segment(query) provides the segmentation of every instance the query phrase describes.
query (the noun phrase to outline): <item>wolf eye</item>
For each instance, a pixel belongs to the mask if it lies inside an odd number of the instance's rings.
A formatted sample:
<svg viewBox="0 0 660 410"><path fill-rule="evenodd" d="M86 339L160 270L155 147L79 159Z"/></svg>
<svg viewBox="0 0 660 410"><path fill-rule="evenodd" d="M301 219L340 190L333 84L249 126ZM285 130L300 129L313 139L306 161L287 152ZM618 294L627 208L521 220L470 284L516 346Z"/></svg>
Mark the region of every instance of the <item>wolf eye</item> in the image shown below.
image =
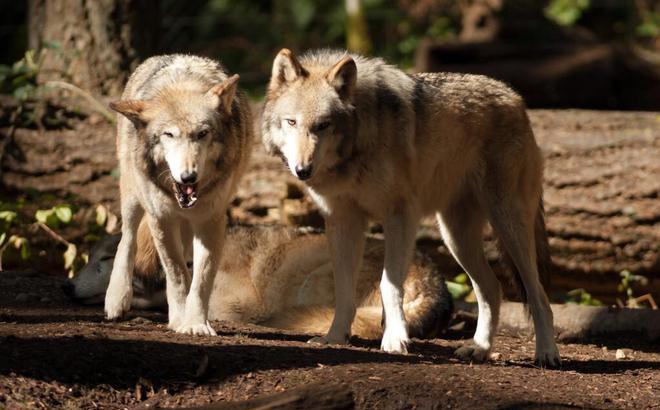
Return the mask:
<svg viewBox="0 0 660 410"><path fill-rule="evenodd" d="M197 133L197 139L201 140L207 136L209 132L208 130L202 130Z"/></svg>
<svg viewBox="0 0 660 410"><path fill-rule="evenodd" d="M321 123L320 123L315 126L316 131L322 131L326 129L330 126L330 122L329 121L325 121Z"/></svg>
<svg viewBox="0 0 660 410"><path fill-rule="evenodd" d="M291 126L295 126L297 122L296 121L295 119L286 119L287 123Z"/></svg>
<svg viewBox="0 0 660 410"><path fill-rule="evenodd" d="M164 136L168 138L173 138L173 134L170 132L164 132L163 131L162 136Z"/></svg>

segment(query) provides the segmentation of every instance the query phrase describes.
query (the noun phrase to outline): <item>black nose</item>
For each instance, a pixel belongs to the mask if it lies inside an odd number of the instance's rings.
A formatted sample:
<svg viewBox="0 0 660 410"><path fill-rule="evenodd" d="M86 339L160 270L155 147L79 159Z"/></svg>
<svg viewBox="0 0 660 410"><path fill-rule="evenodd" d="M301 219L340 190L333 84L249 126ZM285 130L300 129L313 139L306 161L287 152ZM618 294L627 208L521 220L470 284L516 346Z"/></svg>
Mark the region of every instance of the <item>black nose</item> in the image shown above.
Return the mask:
<svg viewBox="0 0 660 410"><path fill-rule="evenodd" d="M197 173L194 171L191 172L185 171L181 174L181 179L182 183L187 184L192 184L196 182L197 178Z"/></svg>
<svg viewBox="0 0 660 410"><path fill-rule="evenodd" d="M310 177L312 173L312 169L313 169L311 164L304 166L297 165L295 168L295 172L297 177L301 180L306 180Z"/></svg>
<svg viewBox="0 0 660 410"><path fill-rule="evenodd" d="M75 286L70 280L66 280L61 286L62 290L67 297L74 298L75 296Z"/></svg>

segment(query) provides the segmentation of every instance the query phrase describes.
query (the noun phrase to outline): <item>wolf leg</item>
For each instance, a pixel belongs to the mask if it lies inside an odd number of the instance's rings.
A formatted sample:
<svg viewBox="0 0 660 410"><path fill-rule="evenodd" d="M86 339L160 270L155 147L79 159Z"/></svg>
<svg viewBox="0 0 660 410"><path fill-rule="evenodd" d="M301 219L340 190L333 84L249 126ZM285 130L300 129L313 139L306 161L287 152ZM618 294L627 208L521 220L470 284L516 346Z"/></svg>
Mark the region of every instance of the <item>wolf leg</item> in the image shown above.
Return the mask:
<svg viewBox="0 0 660 410"><path fill-rule="evenodd" d="M161 262L166 279L166 291L168 307L168 328L176 331L182 322L185 309L185 304L188 287L188 282L187 277L188 273L183 252L181 229L181 221L172 219L164 221L157 220L156 218L148 217L148 224L153 237L155 246Z"/></svg>
<svg viewBox="0 0 660 410"><path fill-rule="evenodd" d="M332 214L326 217L326 234L334 271L335 299L335 314L330 329L325 336L313 338L308 342L326 344L346 344L350 337L351 327L356 311L356 283L355 279L359 270L363 254L366 239L365 232L367 221L366 216L356 209L337 209Z"/></svg>
<svg viewBox="0 0 660 410"><path fill-rule="evenodd" d="M454 257L471 279L478 304L478 315L477 328L472 340L456 350L455 354L466 360L482 361L488 358L492 345L498 322L501 299L501 288L498 280L488 264L483 251L483 230L485 219L478 207L476 200L465 199L456 203L443 212L436 215L444 242Z"/></svg>
<svg viewBox="0 0 660 410"><path fill-rule="evenodd" d="M409 340L403 308L403 286L410 264L415 241L416 230L418 223L418 218L409 211L395 213L385 218L383 226L385 237L385 256L384 267L380 284L385 324L385 328L381 345L382 350L389 352L407 353L407 347Z"/></svg>
<svg viewBox="0 0 660 410"><path fill-rule="evenodd" d="M536 339L536 349L535 360L542 366L560 366L560 356L554 339L553 316L546 294L540 281L536 260L534 229L535 210L523 213L522 201L508 200L506 204L497 204L490 209L490 218L493 228L516 267L524 286L535 329ZM537 201L532 204L537 207Z"/></svg>
<svg viewBox="0 0 660 410"><path fill-rule="evenodd" d="M144 210L135 197L131 195L122 196L122 236L115 257L109 284L106 293L104 310L107 318L113 320L121 317L130 310L132 299L132 283L136 249L137 249L137 232L140 221L144 214Z"/></svg>
<svg viewBox="0 0 660 410"><path fill-rule="evenodd" d="M219 268L225 236L226 224L226 215L223 211L217 219L198 224L193 227L194 234L193 245L193 273L191 286L186 301L186 307L183 322L177 330L178 333L183 333L199 335L217 335L208 320L208 313L209 301L215 276Z"/></svg>

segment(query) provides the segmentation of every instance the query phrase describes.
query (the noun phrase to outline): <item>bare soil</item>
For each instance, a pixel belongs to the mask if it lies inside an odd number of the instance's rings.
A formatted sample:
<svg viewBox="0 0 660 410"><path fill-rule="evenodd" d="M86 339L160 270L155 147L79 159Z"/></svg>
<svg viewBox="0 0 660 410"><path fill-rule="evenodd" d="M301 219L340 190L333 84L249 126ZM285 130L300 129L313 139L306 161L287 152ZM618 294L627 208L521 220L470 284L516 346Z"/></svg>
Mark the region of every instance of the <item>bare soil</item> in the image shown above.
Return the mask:
<svg viewBox="0 0 660 410"><path fill-rule="evenodd" d="M451 330L441 339L413 342L409 355L391 355L380 352L376 341L354 340L348 347L323 347L305 344L310 335L295 334L254 326L215 322L219 337L189 337L168 332L164 313L135 311L127 322L104 322L101 308L70 305L58 288L64 277L61 258L63 248L39 230L26 231L36 255L30 272L0 272L0 408L140 408L194 406L214 402L238 401L314 383L346 383L358 408L660 408L660 347L635 338L563 341L560 345L564 367L554 371L533 366L534 341L527 334L502 333L495 344L496 359L486 364L462 363L451 355L472 333L469 323L460 330ZM657 113L531 110L532 124L546 159L545 203L554 263L551 294L556 301L569 289L583 287L604 301L613 301L621 269L648 276L648 285L634 289L636 294L649 293L660 300L660 121ZM63 237L85 249L86 220L94 217L92 204L102 203L117 211L118 198L114 151L114 129L96 115L71 124L64 129L18 129L7 140L8 128L0 128L2 200L25 197L30 189L53 194L45 203L66 201L81 207L74 224L58 231ZM231 212L234 223L279 223L320 226L323 220L283 165L257 147L249 171L241 184ZM417 247L431 254L448 274L460 271L443 246L431 219L421 227ZM23 212L30 218L37 206L29 196ZM19 262L6 258L4 267L25 268ZM490 241L486 247L490 261L497 259ZM616 349L625 349L626 359L616 360Z"/></svg>
<svg viewBox="0 0 660 410"><path fill-rule="evenodd" d="M450 331L441 339L414 341L408 355L387 354L379 351L377 341L355 340L347 347L324 347L306 344L310 335L289 333L257 326L215 322L218 337L195 337L176 334L166 329L166 315L156 312L133 312L126 322L104 322L101 307L83 307L70 304L59 290L61 280L31 272L5 272L0 278L0 408L142 408L192 406L225 401L238 401L314 383L348 385L358 408L406 409L411 408L494 408L501 409L556 408L639 409L660 407L660 348L638 340L594 340L559 344L564 366L558 370L541 369L533 365L534 342L527 335L501 334L496 340L495 351L499 357L485 364L465 363L453 358L452 353L473 330ZM615 353L618 348L625 349L626 359L616 360Z"/></svg>

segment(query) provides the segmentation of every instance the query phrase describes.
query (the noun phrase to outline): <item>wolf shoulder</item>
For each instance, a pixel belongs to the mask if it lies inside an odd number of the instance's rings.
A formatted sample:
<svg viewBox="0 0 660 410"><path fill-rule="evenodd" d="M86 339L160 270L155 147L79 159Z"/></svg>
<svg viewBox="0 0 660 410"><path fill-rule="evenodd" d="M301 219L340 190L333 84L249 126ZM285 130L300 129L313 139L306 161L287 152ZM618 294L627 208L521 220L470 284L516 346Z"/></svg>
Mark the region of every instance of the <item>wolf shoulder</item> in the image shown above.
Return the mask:
<svg viewBox="0 0 660 410"><path fill-rule="evenodd" d="M434 72L432 73L418 73L410 75L425 98L432 100L456 111L467 113L491 109L505 110L510 109L518 111L525 109L525 104L521 96L505 83L484 75L443 72Z"/></svg>

